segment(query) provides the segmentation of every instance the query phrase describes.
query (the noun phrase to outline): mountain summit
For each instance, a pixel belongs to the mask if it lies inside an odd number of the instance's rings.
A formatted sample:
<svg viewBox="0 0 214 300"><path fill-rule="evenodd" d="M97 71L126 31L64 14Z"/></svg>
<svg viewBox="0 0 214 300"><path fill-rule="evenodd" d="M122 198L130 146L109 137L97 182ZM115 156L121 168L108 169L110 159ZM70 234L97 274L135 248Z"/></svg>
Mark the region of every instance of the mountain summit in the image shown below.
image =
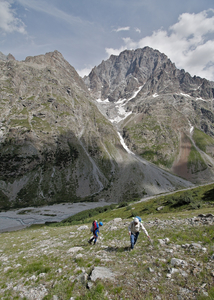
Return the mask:
<svg viewBox="0 0 214 300"><path fill-rule="evenodd" d="M115 102L121 99L129 99L136 92L138 88L141 88L141 95L146 96L153 95L156 93L160 94L184 92L194 97L201 97L205 99L213 98L214 90L214 83L196 76L192 77L183 70L176 69L176 67L165 54L159 52L148 47L141 49L123 51L119 56L111 55L109 59L103 62L97 67L93 68L88 77L85 77L85 82L95 96L103 100L107 99L111 102Z"/></svg>
<svg viewBox="0 0 214 300"><path fill-rule="evenodd" d="M214 83L196 76L192 77L184 70L178 70L166 55L150 48L146 47L142 49L126 50L116 56L112 55L108 60L104 61L98 66L92 69L91 73L84 80L96 101L101 112L117 127L130 150L141 157L167 170L194 182L200 182L213 180L214 130L213 124L214 120L213 109Z"/></svg>

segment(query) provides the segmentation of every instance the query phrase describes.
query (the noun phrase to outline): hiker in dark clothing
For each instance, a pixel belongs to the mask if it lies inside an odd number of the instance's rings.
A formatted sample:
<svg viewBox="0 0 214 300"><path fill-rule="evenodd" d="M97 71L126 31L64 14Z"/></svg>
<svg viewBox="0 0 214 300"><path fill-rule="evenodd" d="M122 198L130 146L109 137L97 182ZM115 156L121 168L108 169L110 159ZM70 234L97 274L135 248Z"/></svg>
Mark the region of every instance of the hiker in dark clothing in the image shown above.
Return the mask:
<svg viewBox="0 0 214 300"><path fill-rule="evenodd" d="M94 239L94 245L96 244L98 237L98 233L100 233L99 230L99 226L103 226L103 223L102 222L98 223L96 220L92 222L91 232L93 232L93 237L87 242L91 244L92 244L92 243Z"/></svg>

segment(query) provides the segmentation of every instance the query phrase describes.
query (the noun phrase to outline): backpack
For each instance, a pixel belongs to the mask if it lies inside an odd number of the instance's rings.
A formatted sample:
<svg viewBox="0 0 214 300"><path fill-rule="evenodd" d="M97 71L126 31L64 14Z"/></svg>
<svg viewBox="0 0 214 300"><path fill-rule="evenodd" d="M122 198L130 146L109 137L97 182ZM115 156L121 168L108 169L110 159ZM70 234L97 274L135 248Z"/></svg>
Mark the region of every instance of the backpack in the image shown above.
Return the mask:
<svg viewBox="0 0 214 300"><path fill-rule="evenodd" d="M94 231L99 228L98 222L95 220L92 222L93 231Z"/></svg>

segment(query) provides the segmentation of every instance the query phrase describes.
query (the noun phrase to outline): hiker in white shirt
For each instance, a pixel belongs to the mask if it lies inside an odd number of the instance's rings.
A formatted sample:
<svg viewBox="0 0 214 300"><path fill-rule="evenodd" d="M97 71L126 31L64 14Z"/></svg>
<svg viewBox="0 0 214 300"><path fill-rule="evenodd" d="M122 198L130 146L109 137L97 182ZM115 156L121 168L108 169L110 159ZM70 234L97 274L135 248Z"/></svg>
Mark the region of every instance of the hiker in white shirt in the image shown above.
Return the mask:
<svg viewBox="0 0 214 300"><path fill-rule="evenodd" d="M136 244L139 234L140 229L142 229L145 233L149 239L150 239L149 235L147 231L143 225L136 216L133 221L130 224L128 228L129 234L130 235L131 249L134 249L134 245Z"/></svg>

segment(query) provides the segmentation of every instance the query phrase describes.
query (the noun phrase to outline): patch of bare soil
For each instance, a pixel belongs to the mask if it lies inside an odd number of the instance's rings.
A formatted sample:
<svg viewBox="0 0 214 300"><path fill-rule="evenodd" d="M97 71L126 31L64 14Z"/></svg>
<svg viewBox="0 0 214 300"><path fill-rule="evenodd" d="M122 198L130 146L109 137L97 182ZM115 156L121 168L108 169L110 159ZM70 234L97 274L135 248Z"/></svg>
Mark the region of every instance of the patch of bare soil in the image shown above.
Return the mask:
<svg viewBox="0 0 214 300"><path fill-rule="evenodd" d="M174 163L172 167L172 172L181 177L191 181L192 177L192 175L190 171L187 166L188 161L188 157L190 153L191 149L191 144L189 139L182 133L181 135L180 144L180 148L179 155L177 159Z"/></svg>

